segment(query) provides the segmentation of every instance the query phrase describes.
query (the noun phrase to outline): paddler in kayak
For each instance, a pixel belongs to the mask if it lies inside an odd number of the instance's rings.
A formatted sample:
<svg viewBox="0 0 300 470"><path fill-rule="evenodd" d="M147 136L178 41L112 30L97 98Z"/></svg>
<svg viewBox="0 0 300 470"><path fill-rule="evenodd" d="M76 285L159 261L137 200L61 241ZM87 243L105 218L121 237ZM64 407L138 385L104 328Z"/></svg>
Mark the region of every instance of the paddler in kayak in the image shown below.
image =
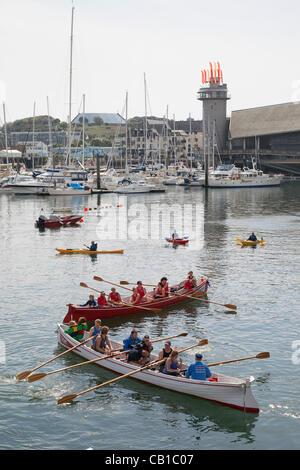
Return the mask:
<svg viewBox="0 0 300 470"><path fill-rule="evenodd" d="M176 229L174 229L174 232L171 236L172 239L174 240L179 239L179 237L176 231Z"/></svg>
<svg viewBox="0 0 300 470"><path fill-rule="evenodd" d="M118 293L114 287L110 289L112 290L111 291L108 297L108 302L113 305L116 304L120 304L122 302L120 294Z"/></svg>
<svg viewBox="0 0 300 470"><path fill-rule="evenodd" d="M257 241L257 238L254 232L251 232L253 233L249 236L248 241Z"/></svg>
<svg viewBox="0 0 300 470"><path fill-rule="evenodd" d="M97 251L97 243L94 242L96 241L91 241L91 242L90 246L86 245L85 245L89 252L90 251Z"/></svg>

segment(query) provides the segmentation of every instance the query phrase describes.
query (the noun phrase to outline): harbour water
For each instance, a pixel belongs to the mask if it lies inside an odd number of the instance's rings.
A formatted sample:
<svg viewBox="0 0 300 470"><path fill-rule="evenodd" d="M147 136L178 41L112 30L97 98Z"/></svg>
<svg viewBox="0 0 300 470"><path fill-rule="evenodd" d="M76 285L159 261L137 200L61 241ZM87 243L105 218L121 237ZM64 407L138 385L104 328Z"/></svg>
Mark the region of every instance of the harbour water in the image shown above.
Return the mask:
<svg viewBox="0 0 300 470"><path fill-rule="evenodd" d="M115 206L120 202L115 194L104 194L99 202L96 195L85 198L52 198L0 196L1 263L0 276L1 282L0 449L169 449L298 449L300 414L299 403L300 381L299 285L300 277L300 183L294 183L275 188L216 190L170 188L163 194L132 195L127 197L126 217L131 220L130 208L137 203L146 208L154 204L196 204L203 217L203 243L174 248L163 240L166 233L159 239L99 239L98 235L103 219L97 210L83 212L84 206L94 208L98 204ZM127 379L82 396L69 405L57 406L57 399L64 395L79 392L116 376L93 364L51 376L33 383L15 381L16 374L34 367L62 351L57 345L55 330L67 311L66 303L84 303L90 292L78 285L83 282L109 293L110 285L93 281L94 274L116 283L121 281L155 283L165 274L171 285L184 278L189 270L209 276L210 282L208 300L238 305L237 314L232 314L222 306L195 301L165 311L162 315L146 313L104 321L110 328L111 338L122 341L134 327L142 334L148 333L153 339L186 331L189 335L173 341L173 346L186 347L206 337L210 343L202 350L205 362L209 363L255 355L260 352L270 351L270 359L237 362L219 367L221 373L239 377L254 376L253 391L261 410L259 414L248 414L220 405L181 395ZM40 231L33 226L43 206L46 216L54 206L61 207L71 206L74 212L84 214L84 223L77 227ZM125 249L124 255L72 256L57 255L54 248L81 248L95 238L102 249ZM234 239L247 237L252 231L266 240L265 246L241 248ZM82 361L75 354L71 353L39 370L45 372ZM192 362L196 349L184 353L184 362ZM161 345L157 342L153 351L157 353ZM149 210L143 216L151 217Z"/></svg>

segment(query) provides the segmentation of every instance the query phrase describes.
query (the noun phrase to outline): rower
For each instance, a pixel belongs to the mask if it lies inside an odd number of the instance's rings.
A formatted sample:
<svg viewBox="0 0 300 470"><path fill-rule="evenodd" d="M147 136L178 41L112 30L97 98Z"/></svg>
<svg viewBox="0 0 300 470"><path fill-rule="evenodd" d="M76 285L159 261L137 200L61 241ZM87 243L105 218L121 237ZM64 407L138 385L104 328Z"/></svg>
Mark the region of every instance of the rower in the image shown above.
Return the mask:
<svg viewBox="0 0 300 470"><path fill-rule="evenodd" d="M163 285L164 291L165 296L168 296L169 294L169 290L168 281L166 277L162 277L160 283Z"/></svg>
<svg viewBox="0 0 300 470"><path fill-rule="evenodd" d="M103 326L103 327L99 335L97 336L94 348L96 351L101 353L107 355L111 354L112 348L111 342L110 341L108 337L108 333L109 329L107 326Z"/></svg>
<svg viewBox="0 0 300 470"><path fill-rule="evenodd" d="M82 307L87 307L85 306L92 307L97 307L97 303L94 298L94 295L92 293L89 297L89 300L84 304L79 305Z"/></svg>
<svg viewBox="0 0 300 470"><path fill-rule="evenodd" d="M188 278L185 280L184 287L185 290L190 290L194 288L196 286L197 282L195 277L194 276L192 271L191 270L188 274Z"/></svg>
<svg viewBox="0 0 300 470"><path fill-rule="evenodd" d="M168 358L172 352L171 343L169 340L165 342L164 346L165 347L161 349L159 353L158 360L160 361L165 358ZM157 370L160 372L163 372L165 364L166 363L162 363L157 366Z"/></svg>
<svg viewBox="0 0 300 470"><path fill-rule="evenodd" d="M181 374L182 364L182 359L181 357L178 362L178 356L179 355L178 351L174 349L170 355L167 359L165 363L163 373L169 375L179 376Z"/></svg>
<svg viewBox="0 0 300 470"><path fill-rule="evenodd" d="M134 305L137 305L141 303L141 299L140 295L137 291L137 288L134 287L132 290L132 295L130 299L130 303Z"/></svg>
<svg viewBox="0 0 300 470"><path fill-rule="evenodd" d="M108 297L108 301L113 304L117 303L121 303L121 297L120 295L116 290L113 286L113 288L111 288L111 291Z"/></svg>
<svg viewBox="0 0 300 470"><path fill-rule="evenodd" d="M161 298L165 297L165 290L163 285L162 282L159 282L156 289L155 288L154 294L154 298Z"/></svg>
<svg viewBox="0 0 300 470"><path fill-rule="evenodd" d="M133 329L131 332L130 336L124 340L123 341L123 351L131 350L128 353L127 358L127 362L133 361L137 361L141 358L141 354L142 348L140 344L143 341L137 336L138 334L137 330Z"/></svg>
<svg viewBox="0 0 300 470"><path fill-rule="evenodd" d="M251 232L253 233L249 236L248 240L251 241L257 241L257 238L254 232Z"/></svg>
<svg viewBox="0 0 300 470"><path fill-rule="evenodd" d="M82 340L84 336L84 331L88 330L87 321L85 317L80 317L77 324L76 323L75 321L70 321L69 325L70 329L65 330L65 333L70 335L73 338L78 341Z"/></svg>
<svg viewBox="0 0 300 470"><path fill-rule="evenodd" d="M93 328L92 326L89 333L89 337L93 337L92 342L92 346L94 347L96 339L96 335L97 336L100 334L101 330L101 319L96 319L94 323L94 324Z"/></svg>
<svg viewBox="0 0 300 470"><path fill-rule="evenodd" d="M143 301L143 297L145 296L147 292L145 288L143 287L142 282L143 281L138 281L137 284L136 290L140 297L140 300Z"/></svg>
<svg viewBox="0 0 300 470"><path fill-rule="evenodd" d="M210 378L212 374L207 366L207 365L202 362L202 354L196 352L195 357L195 362L189 366L189 367L185 375L186 378L190 378L197 380L205 380Z"/></svg>
<svg viewBox="0 0 300 470"><path fill-rule="evenodd" d="M108 304L105 296L105 292L103 291L102 291L98 299L98 307L104 307L108 306Z"/></svg>

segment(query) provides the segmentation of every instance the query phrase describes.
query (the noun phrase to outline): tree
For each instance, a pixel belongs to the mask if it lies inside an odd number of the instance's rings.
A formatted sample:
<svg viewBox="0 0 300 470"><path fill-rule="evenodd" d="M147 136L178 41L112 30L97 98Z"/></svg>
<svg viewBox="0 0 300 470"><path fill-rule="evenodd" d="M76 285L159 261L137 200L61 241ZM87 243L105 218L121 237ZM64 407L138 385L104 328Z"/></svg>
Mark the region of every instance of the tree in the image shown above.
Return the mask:
<svg viewBox="0 0 300 470"><path fill-rule="evenodd" d="M100 126L104 123L103 119L99 116L95 116L94 118L94 122L95 124Z"/></svg>

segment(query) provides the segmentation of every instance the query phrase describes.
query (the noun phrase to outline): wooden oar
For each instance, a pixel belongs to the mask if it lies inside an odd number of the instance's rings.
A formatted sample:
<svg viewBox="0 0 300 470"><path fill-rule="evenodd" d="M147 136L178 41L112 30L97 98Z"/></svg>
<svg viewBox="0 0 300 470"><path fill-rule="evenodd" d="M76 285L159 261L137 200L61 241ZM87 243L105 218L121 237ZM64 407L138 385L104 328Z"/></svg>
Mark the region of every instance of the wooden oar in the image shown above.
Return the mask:
<svg viewBox="0 0 300 470"><path fill-rule="evenodd" d="M120 281L120 284L123 285L136 285L136 283L132 283L125 281ZM157 287L155 285L149 284L144 284L143 282L143 286L153 287Z"/></svg>
<svg viewBox="0 0 300 470"><path fill-rule="evenodd" d="M132 350L121 351L122 348L120 348L115 350L109 355L104 356L100 358L97 357L97 358L77 364L66 367L46 373L41 373L30 375L28 379L28 382L33 382L41 379L49 375L68 370L74 368L79 367L97 362L99 362L105 359L115 356L115 355L124 354ZM152 343L160 342L169 339L188 335L188 333L182 333L164 338L160 338L152 341Z"/></svg>
<svg viewBox="0 0 300 470"><path fill-rule="evenodd" d="M97 334L78 344L54 357L31 370L25 371L21 373L16 376L16 380L20 380L24 379L30 375L33 372L37 370L43 366L57 359L81 346L86 343L90 340L97 336Z"/></svg>
<svg viewBox="0 0 300 470"><path fill-rule="evenodd" d="M208 367L216 366L218 365L230 363L235 362L252 359L263 359L271 357L269 352L261 352L263 353L259 353L255 356L253 356L242 358L225 361L215 363L207 364Z"/></svg>
<svg viewBox="0 0 300 470"><path fill-rule="evenodd" d="M122 304L126 306L142 309L142 310L153 311L153 312L161 314L162 312L162 310L161 309L149 307L150 308L145 307L141 307L136 305L124 303L122 300L119 304ZM98 290L93 288L82 282L81 281L80 286L83 287L88 288L95 291L99 293L101 293L102 292ZM131 292L131 289L127 289L130 290Z"/></svg>
<svg viewBox="0 0 300 470"><path fill-rule="evenodd" d="M76 394L73 394L67 395L59 399L57 403L59 404L68 403L75 399L77 397L89 392L100 388L106 385L113 383L122 379L133 375L155 365L157 365L165 361L167 359L165 358L159 361L155 361L151 362L145 366L142 367L134 370L128 373L115 378L101 384L95 386L83 391ZM178 353L191 349L198 346L203 346L208 343L208 339L204 339L196 344L183 349L178 351Z"/></svg>
<svg viewBox="0 0 300 470"><path fill-rule="evenodd" d="M176 294L174 295L178 295L190 298L196 300L202 301L203 302L212 303L218 305L223 306L231 310L236 310L237 308L237 306L230 304L224 304L217 302L209 300L204 299L200 299L197 297L192 295L180 294Z"/></svg>

